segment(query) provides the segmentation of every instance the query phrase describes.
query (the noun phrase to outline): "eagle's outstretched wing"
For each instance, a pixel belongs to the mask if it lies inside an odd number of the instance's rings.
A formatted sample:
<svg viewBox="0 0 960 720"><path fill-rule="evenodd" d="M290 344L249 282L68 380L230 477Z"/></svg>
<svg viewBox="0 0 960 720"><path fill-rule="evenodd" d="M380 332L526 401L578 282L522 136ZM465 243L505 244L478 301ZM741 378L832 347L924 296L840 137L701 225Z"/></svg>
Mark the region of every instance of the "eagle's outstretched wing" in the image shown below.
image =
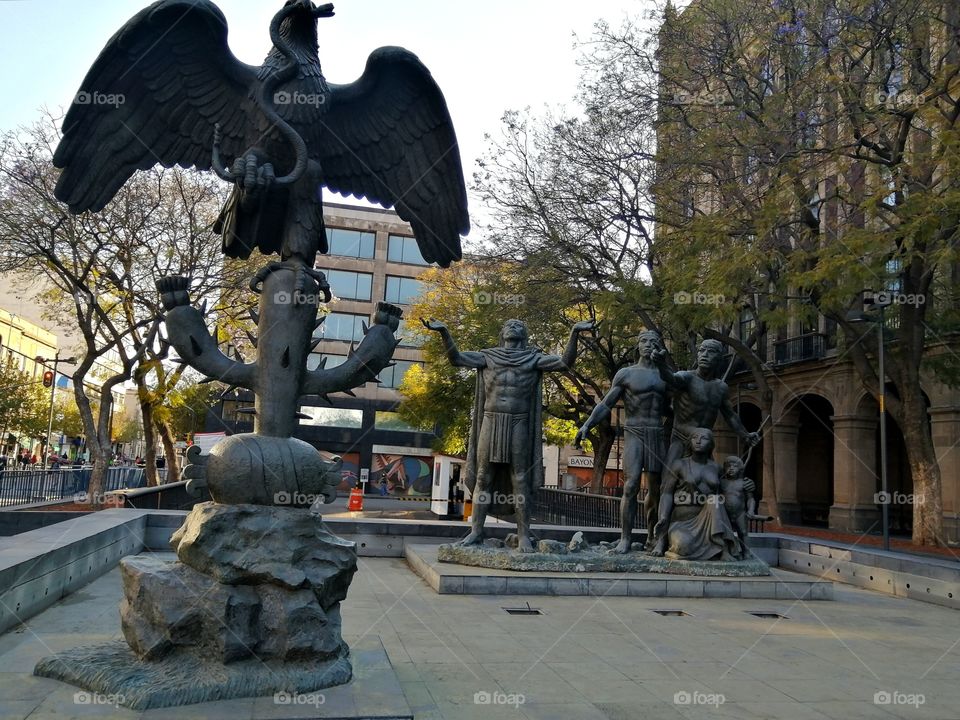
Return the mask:
<svg viewBox="0 0 960 720"><path fill-rule="evenodd" d="M457 140L443 95L427 69L414 54L401 48L385 47L374 51L369 58L364 73L356 82L346 85L332 85L328 112L322 118L323 125L320 161L325 184L333 192L361 197L385 206L394 206L399 216L411 224L423 257L444 267L461 258L460 237L469 231L466 194Z"/></svg>
<svg viewBox="0 0 960 720"><path fill-rule="evenodd" d="M63 170L56 188L56 196L76 213L101 210L138 168L144 170L157 164L210 169L214 124L220 122L224 155L233 158L245 151L246 115L256 107L249 96L258 70L237 60L228 48L226 18L209 0L160 0L134 16L110 39L87 74L63 124L63 136L52 161Z"/></svg>

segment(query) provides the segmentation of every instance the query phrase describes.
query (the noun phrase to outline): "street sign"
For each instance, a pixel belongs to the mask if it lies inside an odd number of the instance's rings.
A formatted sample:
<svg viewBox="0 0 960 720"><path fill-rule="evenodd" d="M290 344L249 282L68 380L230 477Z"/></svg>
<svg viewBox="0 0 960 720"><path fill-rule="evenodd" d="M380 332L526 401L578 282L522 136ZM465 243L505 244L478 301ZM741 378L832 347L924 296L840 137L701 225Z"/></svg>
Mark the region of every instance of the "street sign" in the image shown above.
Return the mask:
<svg viewBox="0 0 960 720"><path fill-rule="evenodd" d="M200 447L202 456L203 455L209 454L209 450L218 442L227 436L225 432L213 432L209 433L194 433L194 444Z"/></svg>

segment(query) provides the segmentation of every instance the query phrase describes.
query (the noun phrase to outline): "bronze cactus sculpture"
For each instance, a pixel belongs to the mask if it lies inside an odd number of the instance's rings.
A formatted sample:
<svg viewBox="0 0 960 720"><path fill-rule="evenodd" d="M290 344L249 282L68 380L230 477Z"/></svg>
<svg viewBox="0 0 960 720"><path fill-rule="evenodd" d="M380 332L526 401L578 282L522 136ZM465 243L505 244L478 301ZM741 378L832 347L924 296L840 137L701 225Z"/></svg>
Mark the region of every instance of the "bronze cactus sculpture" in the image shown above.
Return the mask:
<svg viewBox="0 0 960 720"><path fill-rule="evenodd" d="M269 26L274 46L260 69L240 63L228 50L225 17L209 0L160 0L133 17L107 44L86 77L77 96L108 92L126 99L118 105L75 104L67 115L54 163L63 169L55 194L76 213L101 210L134 172L158 164L212 170L235 186L217 224L226 256L248 258L254 249L281 257L258 272L250 285L259 295L255 362L228 359L206 327L204 312L190 305L189 278L176 276L159 281L167 338L182 360L212 379L254 392L254 432L225 437L205 458L192 449L185 472L191 490L206 484L214 501L197 504L171 539L178 563L141 555L121 560L124 595L121 623L126 643L74 649L40 661L34 673L120 696L134 710L280 692L305 693L349 681L352 673L349 650L341 636L340 606L357 567L355 544L331 535L313 509L315 499L331 500L340 475L339 461L325 461L311 445L295 438L300 398L346 391L372 380L391 362L401 310L382 302L360 345L337 368L307 370L320 303L331 300L325 275L312 267L318 253L327 252L320 187L390 205L411 225L424 258L445 267L461 257L460 236L469 230L464 184L455 134L441 91L416 56L398 47L374 51L360 80L348 85L329 85L322 76L317 50L317 19L333 15L333 5L314 6L310 0L288 0Z"/></svg>

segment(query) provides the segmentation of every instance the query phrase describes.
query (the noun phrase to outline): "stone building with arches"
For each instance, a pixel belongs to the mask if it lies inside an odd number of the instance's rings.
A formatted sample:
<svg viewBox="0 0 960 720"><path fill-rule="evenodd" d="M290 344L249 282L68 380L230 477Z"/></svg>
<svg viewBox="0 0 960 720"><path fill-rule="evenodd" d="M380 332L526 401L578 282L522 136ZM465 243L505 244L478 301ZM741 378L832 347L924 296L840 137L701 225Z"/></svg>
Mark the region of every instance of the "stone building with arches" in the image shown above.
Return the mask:
<svg viewBox="0 0 960 720"><path fill-rule="evenodd" d="M761 445L750 456L747 474L756 479L764 497L776 493L781 520L788 524L817 526L851 532L880 532L881 502L888 502L891 533L909 534L912 524L912 483L901 430L891 416L886 414L888 498L880 497L880 451L879 408L876 399L865 391L851 362L835 349L809 353L790 363L777 363L775 352L771 358L773 401L773 419L763 424ZM960 389L949 387L930 375L922 379L943 486L944 531L948 542L960 539ZM741 372L730 377L731 401L749 430L760 428L762 422L759 399L749 373ZM737 438L718 422L717 456L738 453ZM763 476L762 443L774 443L774 477Z"/></svg>

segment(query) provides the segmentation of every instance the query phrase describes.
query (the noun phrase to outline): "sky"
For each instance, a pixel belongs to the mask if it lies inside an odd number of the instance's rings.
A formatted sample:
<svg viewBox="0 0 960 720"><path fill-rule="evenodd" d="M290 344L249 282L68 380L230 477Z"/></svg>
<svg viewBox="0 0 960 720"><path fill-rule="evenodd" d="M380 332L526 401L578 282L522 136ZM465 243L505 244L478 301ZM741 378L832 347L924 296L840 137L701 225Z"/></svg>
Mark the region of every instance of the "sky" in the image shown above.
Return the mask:
<svg viewBox="0 0 960 720"><path fill-rule="evenodd" d="M506 110L571 104L579 83L574 34L586 40L599 18L618 25L627 15L638 15L652 8L652 0L485 0L477 3L460 0L343 0L335 3L336 17L319 21L320 59L329 82L353 82L362 72L369 52L383 45L400 45L417 54L434 76L445 95L458 137L468 187L477 159L485 148L484 134L499 135L500 119ZM148 2L141 0L0 0L0 57L6 69L0 78L0 131L36 120L42 107L67 107L92 63L110 36ZM217 0L229 23L229 45L240 61L260 65L270 46L268 27L272 15L283 6L282 0ZM471 198L471 210L476 210L476 200Z"/></svg>

